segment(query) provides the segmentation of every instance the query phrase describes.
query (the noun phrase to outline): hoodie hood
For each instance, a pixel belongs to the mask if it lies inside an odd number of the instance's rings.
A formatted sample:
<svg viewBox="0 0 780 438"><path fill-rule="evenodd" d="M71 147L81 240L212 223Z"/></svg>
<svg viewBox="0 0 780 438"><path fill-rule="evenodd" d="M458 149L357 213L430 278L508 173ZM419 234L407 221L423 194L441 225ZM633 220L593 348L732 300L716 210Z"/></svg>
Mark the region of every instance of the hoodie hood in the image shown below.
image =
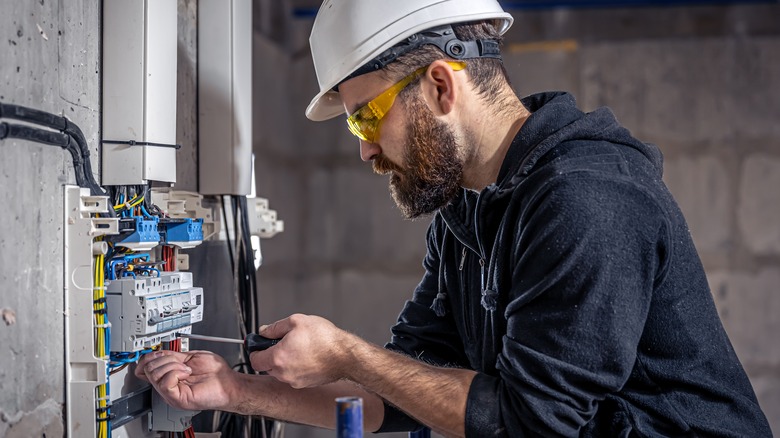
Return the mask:
<svg viewBox="0 0 780 438"><path fill-rule="evenodd" d="M621 126L610 109L603 107L589 113L584 113L577 108L575 99L571 94L563 92L551 92L532 95L521 100L523 104L532 114L522 126L505 159L498 179L500 188L511 189L533 170L542 156L561 143L574 140L595 141L605 141L630 147L639 151L650 161L660 177L662 173L662 155L656 146L643 143L631 136L629 130Z"/></svg>
<svg viewBox="0 0 780 438"><path fill-rule="evenodd" d="M544 157L564 142L579 141L605 141L637 150L649 161L657 173L657 178L661 179L663 161L661 151L654 145L644 143L632 137L628 129L621 126L610 109L603 107L587 114L577 108L575 98L567 92L547 92L532 95L520 100L531 114L521 128L511 144L500 170L497 182L485 188L478 194L465 188L449 205L441 209L440 213L450 229L463 244L486 258L488 250L477 237L480 233L477 228L478 222L491 223L490 217L478 220L479 215L488 214L487 210L501 210L500 205L507 202L515 189L535 170L543 165Z"/></svg>

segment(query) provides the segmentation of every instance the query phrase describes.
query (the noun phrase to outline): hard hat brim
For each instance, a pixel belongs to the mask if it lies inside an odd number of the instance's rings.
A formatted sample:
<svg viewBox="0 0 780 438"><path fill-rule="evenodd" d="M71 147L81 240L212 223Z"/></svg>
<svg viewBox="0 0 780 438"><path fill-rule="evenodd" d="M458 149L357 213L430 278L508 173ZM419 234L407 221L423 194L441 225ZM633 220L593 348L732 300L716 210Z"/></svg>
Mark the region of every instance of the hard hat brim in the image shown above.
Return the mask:
<svg viewBox="0 0 780 438"><path fill-rule="evenodd" d="M343 114L345 114L345 108L338 92L331 90L324 90L314 97L306 110L306 117L313 121L325 121Z"/></svg>

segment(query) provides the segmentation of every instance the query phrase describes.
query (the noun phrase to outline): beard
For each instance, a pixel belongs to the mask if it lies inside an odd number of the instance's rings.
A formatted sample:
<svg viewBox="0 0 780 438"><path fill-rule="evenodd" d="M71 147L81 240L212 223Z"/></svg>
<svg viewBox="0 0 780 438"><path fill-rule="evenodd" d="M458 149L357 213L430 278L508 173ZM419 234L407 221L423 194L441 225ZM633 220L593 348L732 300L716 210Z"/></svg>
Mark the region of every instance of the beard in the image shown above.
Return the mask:
<svg viewBox="0 0 780 438"><path fill-rule="evenodd" d="M373 160L373 171L379 174L392 174L389 185L391 196L406 219L413 219L430 214L445 206L460 193L463 174L463 162L459 155L459 145L451 128L441 121L437 120L425 103L417 94L404 101L409 115L405 149L403 154L405 166L401 168L381 154Z"/></svg>

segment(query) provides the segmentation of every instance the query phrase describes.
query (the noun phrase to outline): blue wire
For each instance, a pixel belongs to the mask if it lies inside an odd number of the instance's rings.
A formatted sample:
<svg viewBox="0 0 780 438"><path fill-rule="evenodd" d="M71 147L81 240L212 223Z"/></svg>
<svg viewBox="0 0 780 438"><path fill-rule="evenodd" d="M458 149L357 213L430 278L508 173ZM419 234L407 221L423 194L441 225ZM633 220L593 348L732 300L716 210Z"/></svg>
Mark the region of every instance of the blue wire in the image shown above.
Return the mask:
<svg viewBox="0 0 780 438"><path fill-rule="evenodd" d="M142 203L141 206L141 210L145 217L149 219L153 219L153 216L146 210L144 205Z"/></svg>

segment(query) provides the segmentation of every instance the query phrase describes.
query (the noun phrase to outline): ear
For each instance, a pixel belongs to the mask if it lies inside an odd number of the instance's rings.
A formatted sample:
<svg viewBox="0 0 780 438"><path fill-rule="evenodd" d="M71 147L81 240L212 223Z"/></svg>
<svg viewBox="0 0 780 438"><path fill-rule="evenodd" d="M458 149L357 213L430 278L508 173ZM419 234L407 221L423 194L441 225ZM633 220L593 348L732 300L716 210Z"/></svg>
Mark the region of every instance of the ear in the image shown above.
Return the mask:
<svg viewBox="0 0 780 438"><path fill-rule="evenodd" d="M421 81L421 88L425 100L431 110L435 116L441 116L446 115L453 111L456 102L459 96L459 84L456 80L455 73L450 65L443 60L437 60L430 65Z"/></svg>

